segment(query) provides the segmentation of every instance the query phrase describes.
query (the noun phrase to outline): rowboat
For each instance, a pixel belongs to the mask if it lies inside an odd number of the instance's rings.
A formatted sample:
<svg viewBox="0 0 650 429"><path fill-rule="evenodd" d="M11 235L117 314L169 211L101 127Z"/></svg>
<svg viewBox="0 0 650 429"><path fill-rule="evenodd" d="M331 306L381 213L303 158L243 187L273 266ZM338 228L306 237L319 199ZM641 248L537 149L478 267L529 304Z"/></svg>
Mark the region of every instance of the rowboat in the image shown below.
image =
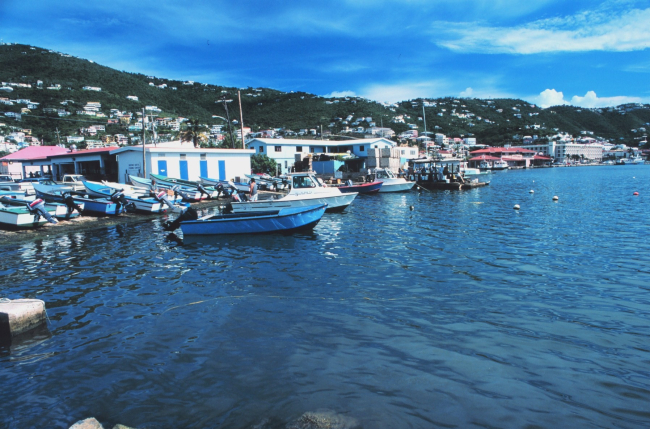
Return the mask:
<svg viewBox="0 0 650 429"><path fill-rule="evenodd" d="M137 187L149 190L156 190L156 188L174 190L174 192L182 196L184 201L193 202L197 202L202 200L205 194L201 193L198 189L179 185L174 186L163 183L157 182L154 184L151 179L140 178L140 177L129 175L129 178L132 184Z"/></svg>
<svg viewBox="0 0 650 429"><path fill-rule="evenodd" d="M188 220L180 222L180 227L184 235L250 234L271 233L286 233L301 230L313 229L322 217L327 207L326 205L312 205L303 207L296 207L250 213L237 213L206 216L195 220Z"/></svg>
<svg viewBox="0 0 650 429"><path fill-rule="evenodd" d="M353 184L350 180L346 184L338 185L331 185L339 190L343 193L357 192L360 194L375 194L381 191L383 183L379 181L369 182L371 183Z"/></svg>
<svg viewBox="0 0 650 429"><path fill-rule="evenodd" d="M163 204L160 199L142 195L131 195L124 193L124 197L128 204L133 204L134 210L139 212L148 213L159 213L165 211L166 207ZM109 198L119 192L124 192L123 190L110 187L101 183L89 181L82 181L89 196L103 198Z"/></svg>
<svg viewBox="0 0 650 429"><path fill-rule="evenodd" d="M294 173L289 176L291 181L291 189L286 196L276 199L262 199L255 201L234 202L229 203L234 213L243 212L254 212L276 210L287 208L303 207L315 205L327 205L326 212L338 212L342 211L349 206L358 194L357 192L343 193L338 189L334 187L325 187L312 173Z"/></svg>

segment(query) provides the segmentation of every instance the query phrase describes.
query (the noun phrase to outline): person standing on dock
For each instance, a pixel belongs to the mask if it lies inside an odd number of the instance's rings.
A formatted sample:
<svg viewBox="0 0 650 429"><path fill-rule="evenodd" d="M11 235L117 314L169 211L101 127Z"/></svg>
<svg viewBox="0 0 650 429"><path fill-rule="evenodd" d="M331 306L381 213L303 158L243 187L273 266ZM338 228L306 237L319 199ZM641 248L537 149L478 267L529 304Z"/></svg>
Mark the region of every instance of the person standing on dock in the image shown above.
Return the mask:
<svg viewBox="0 0 650 429"><path fill-rule="evenodd" d="M257 199L258 191L256 182L254 178L252 178L250 182L249 188L250 192L250 201L257 201Z"/></svg>

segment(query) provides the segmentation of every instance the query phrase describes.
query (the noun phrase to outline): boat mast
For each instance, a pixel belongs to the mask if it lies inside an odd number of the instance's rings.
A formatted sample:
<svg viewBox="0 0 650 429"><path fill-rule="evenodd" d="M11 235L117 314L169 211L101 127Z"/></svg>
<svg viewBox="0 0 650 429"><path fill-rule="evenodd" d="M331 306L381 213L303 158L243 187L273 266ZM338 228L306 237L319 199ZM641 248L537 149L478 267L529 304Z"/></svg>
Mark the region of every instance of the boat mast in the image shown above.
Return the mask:
<svg viewBox="0 0 650 429"><path fill-rule="evenodd" d="M142 149L143 163L143 177L146 178L147 176L146 164L145 143L146 139L145 132L145 108L143 108L142 111L142 143L143 151Z"/></svg>
<svg viewBox="0 0 650 429"><path fill-rule="evenodd" d="M239 105L240 115L241 134L242 142L242 149L245 149L244 138L244 128L243 117L241 99L240 90L238 90Z"/></svg>

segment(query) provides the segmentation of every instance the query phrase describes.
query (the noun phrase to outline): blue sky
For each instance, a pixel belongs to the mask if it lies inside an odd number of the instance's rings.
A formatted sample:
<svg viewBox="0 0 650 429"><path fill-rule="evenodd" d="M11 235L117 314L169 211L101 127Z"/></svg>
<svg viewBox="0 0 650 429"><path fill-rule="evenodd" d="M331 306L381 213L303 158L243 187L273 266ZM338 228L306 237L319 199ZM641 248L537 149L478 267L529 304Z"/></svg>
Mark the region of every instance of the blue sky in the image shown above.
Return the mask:
<svg viewBox="0 0 650 429"><path fill-rule="evenodd" d="M303 91L320 95L355 95L382 102L437 97L520 98L542 106L569 104L586 107L598 107L633 102L650 103L650 1L626 0L325 0L155 1L113 1L73 0L60 1L0 0L0 37L3 41L29 44L78 56L119 70L234 87L266 87L284 91Z"/></svg>

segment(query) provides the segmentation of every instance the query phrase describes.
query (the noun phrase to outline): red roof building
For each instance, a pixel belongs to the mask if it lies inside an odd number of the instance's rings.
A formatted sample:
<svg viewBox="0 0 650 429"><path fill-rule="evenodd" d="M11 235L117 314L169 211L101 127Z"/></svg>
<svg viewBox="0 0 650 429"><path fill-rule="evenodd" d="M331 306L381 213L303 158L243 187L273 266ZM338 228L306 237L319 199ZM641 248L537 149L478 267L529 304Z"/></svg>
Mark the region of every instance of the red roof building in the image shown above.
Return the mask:
<svg viewBox="0 0 650 429"><path fill-rule="evenodd" d="M479 167L481 162L491 164L500 160L508 163L509 168L528 168L534 166L540 166L551 163L551 158L538 155L535 151L518 147L491 147L470 152L472 156L469 161L469 165L475 167Z"/></svg>

